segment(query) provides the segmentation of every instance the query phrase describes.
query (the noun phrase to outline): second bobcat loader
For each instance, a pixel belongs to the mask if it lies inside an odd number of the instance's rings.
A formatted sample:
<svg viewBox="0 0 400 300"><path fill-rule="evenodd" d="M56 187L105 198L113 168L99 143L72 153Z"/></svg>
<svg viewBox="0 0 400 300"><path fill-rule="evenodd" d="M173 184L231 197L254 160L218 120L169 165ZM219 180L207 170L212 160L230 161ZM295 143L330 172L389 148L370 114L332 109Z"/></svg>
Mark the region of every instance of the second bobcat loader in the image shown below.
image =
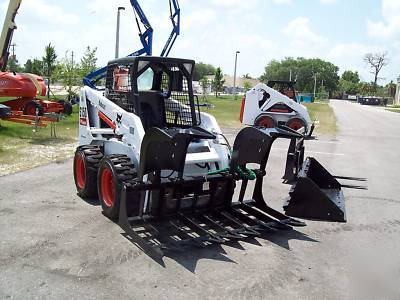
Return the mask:
<svg viewBox="0 0 400 300"><path fill-rule="evenodd" d="M239 132L231 150L215 118L209 114L199 111L192 89L192 77L195 64L192 60L148 56L122 58L109 62L107 69L106 88L104 92L88 87L82 89L80 95L79 141L74 160L74 176L78 194L82 197L94 197L100 199L104 215L118 222L130 239L150 256L160 258L169 250L185 250L187 246L204 247L210 244L243 239L282 229L288 229L306 224L268 206L262 192L268 158L273 142L279 138L295 140L303 138L301 134L289 128L246 127ZM319 166L314 163L302 172L307 180L299 183L300 192L293 191L293 200L284 206L287 213L296 216L320 220L345 222L344 198L339 183ZM252 199L244 199L249 180L255 180ZM307 190L318 192L309 200ZM236 188L240 189L237 198L234 197ZM298 160L293 160L292 167L297 164ZM249 170L250 164L257 167Z"/></svg>

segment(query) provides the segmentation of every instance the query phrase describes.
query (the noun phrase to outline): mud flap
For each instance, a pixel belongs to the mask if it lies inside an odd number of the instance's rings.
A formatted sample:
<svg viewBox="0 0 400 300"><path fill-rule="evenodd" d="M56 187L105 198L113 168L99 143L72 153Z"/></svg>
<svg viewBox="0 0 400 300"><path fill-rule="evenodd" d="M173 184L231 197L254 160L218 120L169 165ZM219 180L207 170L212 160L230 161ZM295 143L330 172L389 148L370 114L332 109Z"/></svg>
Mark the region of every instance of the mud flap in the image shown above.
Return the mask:
<svg viewBox="0 0 400 300"><path fill-rule="evenodd" d="M346 217L344 196L341 188L341 184L314 158L308 157L305 161L303 167L299 173L297 181L293 186L289 194L290 196L284 205L286 215L300 218L336 222L346 222Z"/></svg>

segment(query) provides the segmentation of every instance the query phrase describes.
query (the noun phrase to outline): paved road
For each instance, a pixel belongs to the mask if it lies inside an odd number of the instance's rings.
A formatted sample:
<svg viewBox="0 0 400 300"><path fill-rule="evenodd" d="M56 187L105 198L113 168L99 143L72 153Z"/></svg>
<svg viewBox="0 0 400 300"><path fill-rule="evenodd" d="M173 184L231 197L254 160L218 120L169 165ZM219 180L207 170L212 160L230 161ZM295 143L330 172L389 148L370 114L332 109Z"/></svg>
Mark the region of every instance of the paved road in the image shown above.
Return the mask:
<svg viewBox="0 0 400 300"><path fill-rule="evenodd" d="M363 295L372 298L385 295L400 298L400 170L400 115L351 103L333 101L332 105L338 117L339 133L336 137L322 137L317 141L307 141L308 154L317 158L335 174L368 177L369 191L345 190L348 220L347 224L308 222L308 226L299 230L270 235L252 242L244 242L201 250L193 250L173 258L165 258L163 265L158 264L140 251L121 235L121 229L101 215L101 208L95 203L87 203L76 196L71 173L71 161L46 166L0 178L0 298L24 299L28 298L79 299L93 298L120 299L145 298L232 298L237 299L260 298L344 299ZM289 190L279 179L283 172L286 141L275 144L269 165L268 180L264 191L272 206L280 207Z"/></svg>

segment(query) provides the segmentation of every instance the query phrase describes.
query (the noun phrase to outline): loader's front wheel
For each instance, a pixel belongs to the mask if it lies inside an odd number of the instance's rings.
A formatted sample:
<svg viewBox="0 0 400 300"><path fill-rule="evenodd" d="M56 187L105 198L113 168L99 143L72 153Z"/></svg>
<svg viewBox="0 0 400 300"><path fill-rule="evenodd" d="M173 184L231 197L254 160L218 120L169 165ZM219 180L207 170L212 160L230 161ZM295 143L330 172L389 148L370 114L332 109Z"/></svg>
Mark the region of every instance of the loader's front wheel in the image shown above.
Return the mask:
<svg viewBox="0 0 400 300"><path fill-rule="evenodd" d="M98 173L98 191L99 199L102 205L104 215L114 220L118 219L119 213L121 193L124 182L131 180L136 176L135 173L134 167L129 157L125 155L111 155L103 158Z"/></svg>
<svg viewBox="0 0 400 300"><path fill-rule="evenodd" d="M75 153L74 162L74 174L75 184L79 195L83 198L93 198L97 196L97 174L100 162L103 156L102 152L98 146L87 145L78 147Z"/></svg>
<svg viewBox="0 0 400 300"><path fill-rule="evenodd" d="M255 126L267 128L274 128L276 125L276 123L274 119L270 116L266 115L263 115L258 118L257 118L255 122Z"/></svg>

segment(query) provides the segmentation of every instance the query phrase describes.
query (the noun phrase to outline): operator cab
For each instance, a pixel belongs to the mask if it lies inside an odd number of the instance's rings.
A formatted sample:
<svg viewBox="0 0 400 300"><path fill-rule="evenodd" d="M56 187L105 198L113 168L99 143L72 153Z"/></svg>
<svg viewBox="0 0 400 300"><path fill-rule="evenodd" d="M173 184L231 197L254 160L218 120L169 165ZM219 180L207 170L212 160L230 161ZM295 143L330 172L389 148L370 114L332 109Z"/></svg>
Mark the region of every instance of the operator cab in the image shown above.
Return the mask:
<svg viewBox="0 0 400 300"><path fill-rule="evenodd" d="M295 89L296 81L273 80L269 80L267 85L275 90L288 97L294 101L297 102L297 93Z"/></svg>
<svg viewBox="0 0 400 300"><path fill-rule="evenodd" d="M192 86L192 78L195 62L191 60L161 57L155 57L148 56L144 57L131 57L123 58L112 61L108 64L105 96L122 108L127 111L136 114L141 118L144 129L146 130L152 127L166 128L175 127L182 128L197 127L200 123L200 114L195 104Z"/></svg>

